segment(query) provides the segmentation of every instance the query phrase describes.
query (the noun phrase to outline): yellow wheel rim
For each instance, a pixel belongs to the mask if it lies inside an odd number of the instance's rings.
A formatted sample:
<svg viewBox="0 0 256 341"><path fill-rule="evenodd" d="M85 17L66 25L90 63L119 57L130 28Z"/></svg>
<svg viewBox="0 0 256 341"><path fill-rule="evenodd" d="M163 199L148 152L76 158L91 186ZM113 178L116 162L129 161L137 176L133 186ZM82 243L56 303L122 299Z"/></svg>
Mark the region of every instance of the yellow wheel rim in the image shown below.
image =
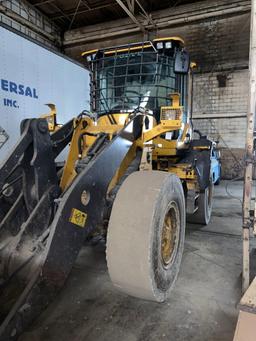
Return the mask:
<svg viewBox="0 0 256 341"><path fill-rule="evenodd" d="M165 216L163 224L161 240L161 256L164 267L168 267L172 262L175 257L178 247L178 238L180 227L180 221L177 206L175 202L172 202Z"/></svg>

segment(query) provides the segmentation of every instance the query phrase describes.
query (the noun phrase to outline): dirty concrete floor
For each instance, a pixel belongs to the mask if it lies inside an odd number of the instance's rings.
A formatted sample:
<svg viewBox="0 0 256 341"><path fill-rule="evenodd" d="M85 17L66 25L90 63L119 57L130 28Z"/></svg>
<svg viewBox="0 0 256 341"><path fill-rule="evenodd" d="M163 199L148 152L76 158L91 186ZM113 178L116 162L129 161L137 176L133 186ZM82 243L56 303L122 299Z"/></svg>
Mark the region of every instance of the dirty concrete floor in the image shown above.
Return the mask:
<svg viewBox="0 0 256 341"><path fill-rule="evenodd" d="M236 323L237 313L236 306L240 298L241 278L241 203L236 199L228 197L225 188L225 180L221 185L215 187L215 198L211 223L206 227L187 225L185 250L181 270L175 287L170 298L167 303L160 304L139 300L120 293L113 288L107 272L104 250L101 246L84 248L80 255L65 287L49 307L25 334L21 337L20 341L52 340L73 341L83 340L92 341L144 341L157 340L180 341L186 340L193 341L228 341L232 340ZM229 184L229 190L233 195L242 198L242 182L237 182Z"/></svg>

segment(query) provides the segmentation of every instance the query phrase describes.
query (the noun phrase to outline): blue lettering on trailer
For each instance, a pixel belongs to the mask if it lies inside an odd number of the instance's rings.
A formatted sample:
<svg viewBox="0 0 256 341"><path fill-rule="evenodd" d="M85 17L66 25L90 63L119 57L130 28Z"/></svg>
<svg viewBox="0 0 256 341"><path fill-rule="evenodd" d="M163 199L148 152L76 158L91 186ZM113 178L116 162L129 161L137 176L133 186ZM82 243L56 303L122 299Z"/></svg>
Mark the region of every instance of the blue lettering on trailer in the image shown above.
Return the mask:
<svg viewBox="0 0 256 341"><path fill-rule="evenodd" d="M4 98L3 101L4 106L12 107L17 108L19 108L17 101L15 100Z"/></svg>
<svg viewBox="0 0 256 341"><path fill-rule="evenodd" d="M2 91L4 91L15 94L33 98L38 99L38 96L37 89L23 84L19 84L15 82L4 79L1 79L0 83L0 87Z"/></svg>

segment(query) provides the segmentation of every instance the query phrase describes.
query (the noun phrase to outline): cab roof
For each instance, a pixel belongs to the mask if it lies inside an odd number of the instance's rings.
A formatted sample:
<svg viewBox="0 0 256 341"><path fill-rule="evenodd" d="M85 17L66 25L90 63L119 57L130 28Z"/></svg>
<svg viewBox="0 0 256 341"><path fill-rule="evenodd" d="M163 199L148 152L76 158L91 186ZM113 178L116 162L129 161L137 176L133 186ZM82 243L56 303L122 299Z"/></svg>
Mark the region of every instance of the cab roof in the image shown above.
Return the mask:
<svg viewBox="0 0 256 341"><path fill-rule="evenodd" d="M155 47L158 43L162 43L164 44L168 42L174 42L176 46L181 47L185 46L184 45L184 41L183 39L179 37L174 36L172 37L166 37L153 39L152 41L139 42L135 43L120 45L101 49L97 49L86 51L82 53L82 57L85 57L96 54L100 51L107 55L108 55L130 51L143 50L149 48Z"/></svg>

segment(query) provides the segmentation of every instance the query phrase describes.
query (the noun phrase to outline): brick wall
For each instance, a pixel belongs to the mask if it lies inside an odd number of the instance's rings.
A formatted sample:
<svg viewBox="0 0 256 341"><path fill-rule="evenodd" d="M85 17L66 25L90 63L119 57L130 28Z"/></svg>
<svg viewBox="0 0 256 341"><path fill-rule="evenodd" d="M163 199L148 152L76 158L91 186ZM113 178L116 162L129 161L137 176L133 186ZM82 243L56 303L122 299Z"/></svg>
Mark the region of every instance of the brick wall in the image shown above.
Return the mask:
<svg viewBox="0 0 256 341"><path fill-rule="evenodd" d="M217 138L220 134L224 141L220 143L221 147L225 147L225 143L230 148L243 148L245 144L246 121L246 117L248 94L248 70L239 70L226 73L227 78L226 83L226 87L219 87L217 78L220 73L216 72L195 74L194 79L194 96L193 109L194 123L195 127L200 128L203 132Z"/></svg>
<svg viewBox="0 0 256 341"><path fill-rule="evenodd" d="M211 138L215 140L219 141L219 146L222 151L223 177L228 178L238 177L243 175L243 161L246 132L246 118L248 94L248 70L231 70L224 73L226 77L226 87L219 87L218 76L224 72L198 73L194 75L194 87L193 118L194 127L200 130Z"/></svg>
<svg viewBox="0 0 256 341"><path fill-rule="evenodd" d="M248 69L244 70L241 70L221 72L203 73L195 74L194 79L194 108L193 106L194 116L207 114L216 115L234 115L245 114L247 106L248 94ZM218 76L223 74L226 78L226 87L219 87Z"/></svg>
<svg viewBox="0 0 256 341"><path fill-rule="evenodd" d="M245 145L246 120L244 117L243 117L232 117L228 118L223 118L213 119L209 118L205 119L194 119L193 121L195 129L199 129L202 133L206 134L211 138L219 142L219 146L222 148L239 148L243 149Z"/></svg>
<svg viewBox="0 0 256 341"><path fill-rule="evenodd" d="M22 34L27 37L32 39L46 46L56 50L60 50L61 44L61 30L53 21L49 19L41 12L35 6L31 5L28 1L12 0L13 1L0 1L0 23L8 28L12 29Z"/></svg>

